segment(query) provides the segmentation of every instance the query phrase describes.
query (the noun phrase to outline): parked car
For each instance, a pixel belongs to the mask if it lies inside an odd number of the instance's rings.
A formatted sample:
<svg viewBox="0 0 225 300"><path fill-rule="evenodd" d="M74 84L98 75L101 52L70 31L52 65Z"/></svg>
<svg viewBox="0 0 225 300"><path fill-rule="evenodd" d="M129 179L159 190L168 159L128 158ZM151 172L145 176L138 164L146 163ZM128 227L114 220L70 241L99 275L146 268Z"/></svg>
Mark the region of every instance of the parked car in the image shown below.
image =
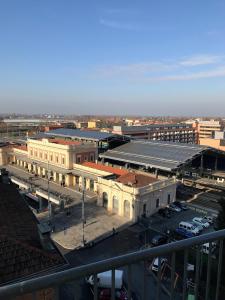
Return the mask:
<svg viewBox="0 0 225 300"><path fill-rule="evenodd" d="M161 258L156 257L153 261L152 264L152 271L158 272L159 268L159 259L160 259L161 263L161 270L164 268L167 261L167 259L165 258Z"/></svg>
<svg viewBox="0 0 225 300"><path fill-rule="evenodd" d="M210 243L206 243L201 246L201 251L205 254L209 254ZM212 242L211 249L211 254L214 253L214 252L216 248L216 243L214 242Z"/></svg>
<svg viewBox="0 0 225 300"><path fill-rule="evenodd" d="M198 225L192 221L188 222L191 224L196 228L198 228L196 229L200 232L199 233L203 231L204 227L202 225Z"/></svg>
<svg viewBox="0 0 225 300"><path fill-rule="evenodd" d="M99 300L111 300L111 289L102 289L99 294ZM128 296L125 290L121 290L119 291L115 291L115 294L116 300L126 300L129 298L127 298Z"/></svg>
<svg viewBox="0 0 225 300"><path fill-rule="evenodd" d="M162 235L157 235L153 237L151 241L152 246L155 246L153 247L157 246L167 243L167 237L166 237Z"/></svg>
<svg viewBox="0 0 225 300"><path fill-rule="evenodd" d="M197 224L198 225L200 225L204 227L204 228L208 228L210 225L207 221L200 217L195 217L194 219L193 217L193 222Z"/></svg>
<svg viewBox="0 0 225 300"><path fill-rule="evenodd" d="M159 215L163 216L164 217L170 218L171 216L170 212L169 212L168 208L160 208L158 211Z"/></svg>
<svg viewBox="0 0 225 300"><path fill-rule="evenodd" d="M179 235L185 238L188 238L196 236L195 234L182 228L176 228L175 232Z"/></svg>
<svg viewBox="0 0 225 300"><path fill-rule="evenodd" d="M193 225L193 224L189 222L185 222L183 221L179 223L179 228L180 228L192 233L192 234L197 235L200 233L199 229L195 226L197 225Z"/></svg>
<svg viewBox="0 0 225 300"><path fill-rule="evenodd" d="M176 201L172 204L174 204L182 210L186 211L187 209L188 211L188 208L186 204L182 202L178 201Z"/></svg>
<svg viewBox="0 0 225 300"><path fill-rule="evenodd" d="M177 207L176 205L172 203L172 204L169 205L169 210L177 212L181 212L181 208Z"/></svg>
<svg viewBox="0 0 225 300"><path fill-rule="evenodd" d="M209 224L213 224L214 222L214 218L211 216L204 216L203 219L204 220L208 222Z"/></svg>

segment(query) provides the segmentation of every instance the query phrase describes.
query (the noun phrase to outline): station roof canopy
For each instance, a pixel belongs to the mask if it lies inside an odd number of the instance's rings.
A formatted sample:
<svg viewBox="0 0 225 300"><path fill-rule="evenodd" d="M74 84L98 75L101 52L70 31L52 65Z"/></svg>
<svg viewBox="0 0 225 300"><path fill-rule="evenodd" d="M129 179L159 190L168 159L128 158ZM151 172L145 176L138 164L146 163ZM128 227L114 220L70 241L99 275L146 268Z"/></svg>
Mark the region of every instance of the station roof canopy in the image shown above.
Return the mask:
<svg viewBox="0 0 225 300"><path fill-rule="evenodd" d="M60 128L58 129L52 130L48 132L47 132L44 134L49 136L56 137L61 137L75 139L87 140L94 141L98 142L99 141L107 140L116 136L117 135L109 133L97 131L89 131L76 129L72 129Z"/></svg>
<svg viewBox="0 0 225 300"><path fill-rule="evenodd" d="M168 142L154 141L135 140L128 143L108 151L100 155L99 157L127 163L130 163L146 167L147 168L154 168L162 170L169 171L175 170L181 167L181 166L207 150L211 149L210 147L197 145Z"/></svg>

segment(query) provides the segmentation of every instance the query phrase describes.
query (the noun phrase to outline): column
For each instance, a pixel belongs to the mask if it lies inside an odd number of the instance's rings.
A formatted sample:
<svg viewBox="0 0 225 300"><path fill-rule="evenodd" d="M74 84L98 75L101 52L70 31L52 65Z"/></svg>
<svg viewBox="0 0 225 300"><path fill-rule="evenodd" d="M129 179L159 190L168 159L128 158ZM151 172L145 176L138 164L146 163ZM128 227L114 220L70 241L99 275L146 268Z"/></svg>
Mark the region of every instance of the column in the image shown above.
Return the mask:
<svg viewBox="0 0 225 300"><path fill-rule="evenodd" d="M65 184L66 186L70 186L70 175L65 175Z"/></svg>
<svg viewBox="0 0 225 300"><path fill-rule="evenodd" d="M37 167L37 169L35 165L35 173L37 173L40 177L41 175L41 167Z"/></svg>
<svg viewBox="0 0 225 300"><path fill-rule="evenodd" d="M98 185L96 181L94 181L94 192L97 192L98 190Z"/></svg>
<svg viewBox="0 0 225 300"><path fill-rule="evenodd" d="M55 172L53 172L53 181L56 182L57 182L57 173Z"/></svg>
<svg viewBox="0 0 225 300"><path fill-rule="evenodd" d="M82 180L82 176L80 176L79 179L79 186L82 190L82 184L83 184Z"/></svg>
<svg viewBox="0 0 225 300"><path fill-rule="evenodd" d="M59 173L59 183L63 182L62 181L62 175L63 174Z"/></svg>
<svg viewBox="0 0 225 300"><path fill-rule="evenodd" d="M86 178L86 189L89 190L90 190L90 179L88 178Z"/></svg>
<svg viewBox="0 0 225 300"><path fill-rule="evenodd" d="M47 177L45 178L48 178L48 173L47 176L46 175L46 169L44 168L42 168L42 174L41 175Z"/></svg>
<svg viewBox="0 0 225 300"><path fill-rule="evenodd" d="M31 172L31 165L32 164L28 163L28 171Z"/></svg>

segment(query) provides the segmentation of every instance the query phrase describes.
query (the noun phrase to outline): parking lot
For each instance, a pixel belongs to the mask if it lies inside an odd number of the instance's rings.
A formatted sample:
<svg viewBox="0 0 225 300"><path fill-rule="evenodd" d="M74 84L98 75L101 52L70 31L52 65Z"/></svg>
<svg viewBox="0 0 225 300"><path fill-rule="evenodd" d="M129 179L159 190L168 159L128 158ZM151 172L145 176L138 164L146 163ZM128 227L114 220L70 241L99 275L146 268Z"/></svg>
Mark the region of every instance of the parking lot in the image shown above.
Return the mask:
<svg viewBox="0 0 225 300"><path fill-rule="evenodd" d="M188 204L188 210L179 212L172 212L170 218L164 217L163 217L157 213L152 216L147 220L149 228L155 231L161 233L165 233L167 229L168 230L174 230L178 227L180 222L185 221L191 221L195 217L201 217L205 216L204 211L200 212ZM204 229L202 233L202 234L213 231L213 226L211 226L207 229Z"/></svg>

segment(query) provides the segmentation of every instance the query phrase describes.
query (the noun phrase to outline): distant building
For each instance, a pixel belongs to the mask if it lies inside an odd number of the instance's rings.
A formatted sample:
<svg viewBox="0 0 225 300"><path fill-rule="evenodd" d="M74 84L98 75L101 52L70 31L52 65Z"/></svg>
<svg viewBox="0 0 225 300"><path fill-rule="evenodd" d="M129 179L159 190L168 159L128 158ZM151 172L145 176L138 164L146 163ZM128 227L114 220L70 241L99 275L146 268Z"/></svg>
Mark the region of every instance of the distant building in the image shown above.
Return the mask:
<svg viewBox="0 0 225 300"><path fill-rule="evenodd" d="M163 124L139 126L114 126L112 132L116 134L125 135L129 136L136 139L144 139L153 140L170 141L184 143L196 143L196 134L195 130L192 126L192 124L187 124L181 123L179 124Z"/></svg>
<svg viewBox="0 0 225 300"><path fill-rule="evenodd" d="M88 121L88 128L91 129L95 128L99 128L101 123L100 121Z"/></svg>
<svg viewBox="0 0 225 300"><path fill-rule="evenodd" d="M80 129L83 128L88 128L88 122L76 122L76 128Z"/></svg>
<svg viewBox="0 0 225 300"><path fill-rule="evenodd" d="M216 149L223 151L225 151L225 131L215 131L212 138L200 138L199 140L199 144L215 148Z"/></svg>
<svg viewBox="0 0 225 300"><path fill-rule="evenodd" d="M197 120L196 123L196 129L198 140L198 144L200 140L201 139L208 138L212 138L214 132L217 131L221 131L222 127L220 122L215 120L205 121Z"/></svg>

